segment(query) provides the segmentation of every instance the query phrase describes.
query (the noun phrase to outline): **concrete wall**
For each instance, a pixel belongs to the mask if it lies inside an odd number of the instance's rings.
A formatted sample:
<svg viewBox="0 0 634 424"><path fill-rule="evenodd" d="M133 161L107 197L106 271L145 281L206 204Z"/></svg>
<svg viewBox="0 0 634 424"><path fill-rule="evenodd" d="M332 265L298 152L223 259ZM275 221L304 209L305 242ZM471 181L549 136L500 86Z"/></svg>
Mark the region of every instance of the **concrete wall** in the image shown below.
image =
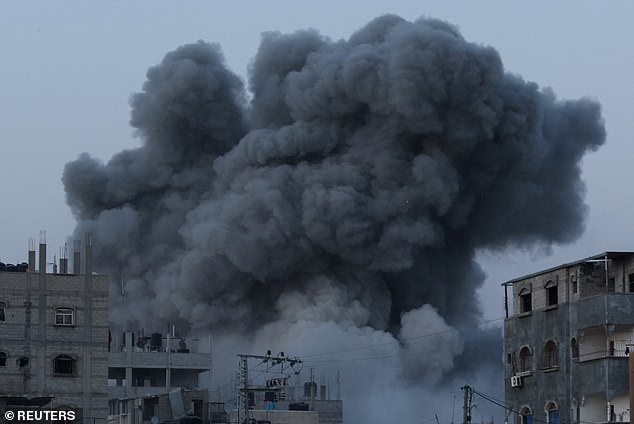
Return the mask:
<svg viewBox="0 0 634 424"><path fill-rule="evenodd" d="M6 303L5 321L0 323L0 351L7 353L6 367L0 367L1 394L55 395L51 407L71 407L83 411L83 417L105 421L107 414L107 392L108 302L108 277L98 275L66 275L29 272L0 272L0 302ZM70 376L60 376L54 374L54 357L64 354L75 359L74 373ZM55 311L57 307L71 308L74 312L74 323L70 325L55 325ZM19 358L28 358L28 366L20 367L16 362Z"/></svg>

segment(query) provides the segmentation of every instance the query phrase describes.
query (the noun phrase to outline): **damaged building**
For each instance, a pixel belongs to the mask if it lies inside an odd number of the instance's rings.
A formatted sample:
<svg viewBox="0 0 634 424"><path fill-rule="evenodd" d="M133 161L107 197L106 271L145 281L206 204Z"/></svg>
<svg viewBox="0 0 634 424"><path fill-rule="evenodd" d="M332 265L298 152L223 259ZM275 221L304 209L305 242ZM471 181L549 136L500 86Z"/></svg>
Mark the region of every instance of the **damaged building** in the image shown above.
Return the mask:
<svg viewBox="0 0 634 424"><path fill-rule="evenodd" d="M83 261L79 245L76 241L71 270L64 247L58 261L54 261L51 272L47 272L47 247L44 233L40 237L38 262L34 240L29 240L28 261L17 265L0 263L0 383L0 410L45 409L74 411L77 423L93 424L106 421L107 409L108 277L93 273L91 255L92 243L90 237L86 238Z"/></svg>
<svg viewBox="0 0 634 424"><path fill-rule="evenodd" d="M628 357L634 342L634 252L606 252L508 281L504 283L506 314L504 327L505 377L505 399L511 415L508 420L519 424L531 424L535 422L560 423L584 423L627 422L631 421L628 388Z"/></svg>
<svg viewBox="0 0 634 424"><path fill-rule="evenodd" d="M173 328L165 333L152 333L146 336L143 331L111 331L111 339L109 344L108 371L109 422L120 424L136 424L177 420L190 416L194 416L208 423L210 414L209 391L202 386L208 387L212 369L211 338L205 339L181 336Z"/></svg>

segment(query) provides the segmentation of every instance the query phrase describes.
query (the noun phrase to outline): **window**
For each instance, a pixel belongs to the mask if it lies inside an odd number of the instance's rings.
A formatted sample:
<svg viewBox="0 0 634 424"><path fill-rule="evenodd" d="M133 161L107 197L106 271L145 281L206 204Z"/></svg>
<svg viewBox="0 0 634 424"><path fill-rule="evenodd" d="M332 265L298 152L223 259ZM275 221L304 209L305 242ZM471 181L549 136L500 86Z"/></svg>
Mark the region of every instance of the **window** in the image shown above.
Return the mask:
<svg viewBox="0 0 634 424"><path fill-rule="evenodd" d="M525 288L520 291L519 295L520 301L520 313L524 313L529 312L532 310L532 304L531 293L529 289Z"/></svg>
<svg viewBox="0 0 634 424"><path fill-rule="evenodd" d="M634 273L629 273L631 274L628 274L628 283L629 292L634 292Z"/></svg>
<svg viewBox="0 0 634 424"><path fill-rule="evenodd" d="M576 275L574 275L574 274L570 276L570 281L572 288L573 295L578 293L578 287Z"/></svg>
<svg viewBox="0 0 634 424"><path fill-rule="evenodd" d="M75 359L67 355L63 354L54 358L54 374L57 376L73 376L75 373Z"/></svg>
<svg viewBox="0 0 634 424"><path fill-rule="evenodd" d="M525 346L520 349L519 358L520 356L520 363L519 372L530 372L532 369L532 350L527 346Z"/></svg>
<svg viewBox="0 0 634 424"><path fill-rule="evenodd" d="M547 414L547 423L550 424L559 424L559 413L558 408L556 403L551 401L547 405L545 409L545 411Z"/></svg>
<svg viewBox="0 0 634 424"><path fill-rule="evenodd" d="M4 367L6 366L7 354L4 352L0 352L0 367Z"/></svg>
<svg viewBox="0 0 634 424"><path fill-rule="evenodd" d="M70 308L55 308L55 325L64 326L70 326L74 325L74 310Z"/></svg>
<svg viewBox="0 0 634 424"><path fill-rule="evenodd" d="M615 278L611 277L609 278L608 279L608 292L615 292Z"/></svg>
<svg viewBox="0 0 634 424"><path fill-rule="evenodd" d="M533 416L532 411L529 406L524 406L520 409L519 416L519 424L533 424Z"/></svg>
<svg viewBox="0 0 634 424"><path fill-rule="evenodd" d="M25 357L20 357L20 358L16 360L16 365L20 368L26 368L29 364L29 358Z"/></svg>
<svg viewBox="0 0 634 424"><path fill-rule="evenodd" d="M552 306L558 304L558 288L556 283L555 283L551 280L550 280L545 284L547 306Z"/></svg>
<svg viewBox="0 0 634 424"><path fill-rule="evenodd" d="M571 353L572 359L577 360L579 357L579 347L576 339L574 338L572 338L571 343Z"/></svg>
<svg viewBox="0 0 634 424"><path fill-rule="evenodd" d="M546 369L558 367L557 349L557 345L553 340L549 340L545 345L543 353L542 362L542 368Z"/></svg>
<svg viewBox="0 0 634 424"><path fill-rule="evenodd" d="M4 302L0 302L0 321L5 321L5 313L6 303Z"/></svg>

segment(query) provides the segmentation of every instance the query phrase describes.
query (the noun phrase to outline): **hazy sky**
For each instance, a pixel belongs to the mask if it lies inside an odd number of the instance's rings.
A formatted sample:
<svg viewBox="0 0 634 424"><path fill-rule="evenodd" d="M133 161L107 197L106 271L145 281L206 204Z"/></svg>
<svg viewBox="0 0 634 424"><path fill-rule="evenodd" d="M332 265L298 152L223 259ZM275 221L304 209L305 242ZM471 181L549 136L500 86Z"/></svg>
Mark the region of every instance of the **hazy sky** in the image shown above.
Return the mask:
<svg viewBox="0 0 634 424"><path fill-rule="evenodd" d="M200 2L9 2L0 0L0 124L2 200L0 212L0 261L13 263L25 261L28 238L38 239L40 230L46 230L50 259L74 228L74 220L66 204L61 179L63 166L84 151L106 162L114 152L140 145L128 123L130 109L127 99L141 88L148 67L158 63L165 53L183 44L199 40L219 42L231 69L246 79L247 65L257 50L261 32L273 30L284 32L313 27L332 39L345 38L373 18L384 13L394 13L410 20L425 15L455 23L467 40L492 46L499 51L508 72L553 89L559 98L595 97L602 103L608 136L606 145L583 160L589 210L586 232L576 244L554 247L550 257L538 249L533 252L482 252L482 266L489 276L483 292L485 316L490 319L502 317L502 292L499 282L536 270L606 250L634 250L634 230L629 219L634 206L631 196L634 169L629 162L634 155L630 134L634 133L634 120L630 117L634 94L634 61L631 56L633 3L627 2L576 2L572 3L487 1L442 2L420 1L334 1Z"/></svg>

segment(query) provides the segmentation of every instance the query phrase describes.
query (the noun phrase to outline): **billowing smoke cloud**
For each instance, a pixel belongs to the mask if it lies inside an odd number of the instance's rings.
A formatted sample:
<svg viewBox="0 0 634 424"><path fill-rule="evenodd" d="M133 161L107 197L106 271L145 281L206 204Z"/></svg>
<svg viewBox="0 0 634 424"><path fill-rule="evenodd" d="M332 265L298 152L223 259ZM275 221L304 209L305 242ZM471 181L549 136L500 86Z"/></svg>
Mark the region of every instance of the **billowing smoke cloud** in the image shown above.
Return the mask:
<svg viewBox="0 0 634 424"><path fill-rule="evenodd" d="M132 97L132 121L143 146L119 153L105 165L85 155L66 166L63 179L69 204L78 220L77 232L95 234L95 266L113 276L111 319L124 323L149 326L166 321L243 336L249 340L328 352L328 346L380 345L384 357L398 356L399 368L410 383L435 384L462 366L481 344L491 351L491 331L473 338L480 315L476 292L485 277L473 258L477 249L570 242L582 232L585 209L579 163L583 155L603 144L605 136L599 105L591 100L560 101L554 94L505 71L495 49L465 41L454 27L431 18L412 22L385 15L373 21L346 40L334 42L313 31L265 34L250 69L250 102L240 79L226 68L218 46L201 42L178 48L149 70L142 92ZM423 348L417 345L420 334L426 335Z"/></svg>

